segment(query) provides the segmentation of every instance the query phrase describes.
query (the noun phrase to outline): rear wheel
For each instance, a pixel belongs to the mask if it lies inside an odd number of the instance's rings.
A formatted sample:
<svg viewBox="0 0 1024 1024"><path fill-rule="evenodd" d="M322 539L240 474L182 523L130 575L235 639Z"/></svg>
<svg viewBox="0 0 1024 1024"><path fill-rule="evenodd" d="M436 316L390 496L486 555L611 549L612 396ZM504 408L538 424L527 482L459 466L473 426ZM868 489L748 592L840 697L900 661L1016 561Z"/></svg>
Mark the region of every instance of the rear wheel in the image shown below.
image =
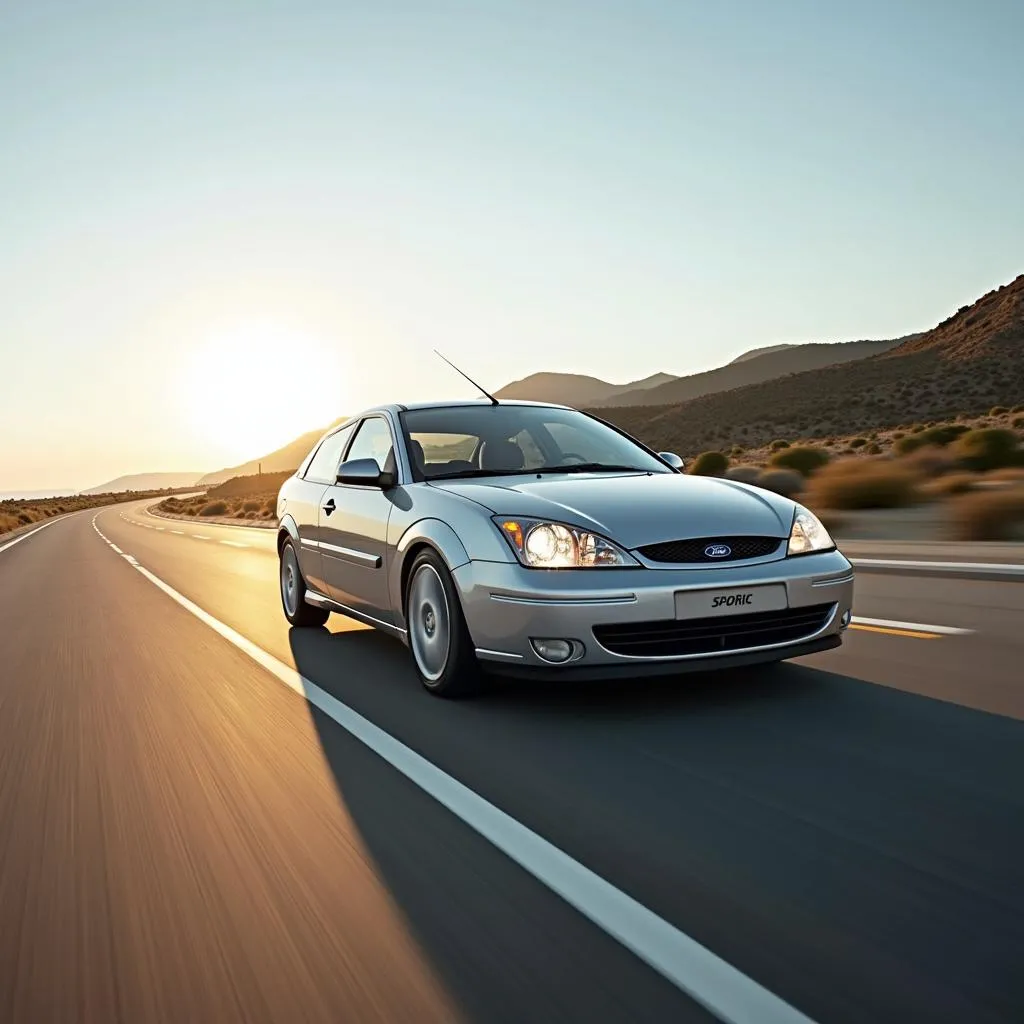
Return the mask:
<svg viewBox="0 0 1024 1024"><path fill-rule="evenodd" d="M280 590L285 616L291 625L301 627L315 627L324 625L330 614L329 610L316 607L307 603L305 599L307 589L301 573L293 541L289 538L282 547L280 559Z"/></svg>
<svg viewBox="0 0 1024 1024"><path fill-rule="evenodd" d="M406 617L413 660L422 684L431 694L447 697L465 696L479 687L481 673L459 600L447 566L433 550L427 549L416 556L408 578L406 593Z"/></svg>

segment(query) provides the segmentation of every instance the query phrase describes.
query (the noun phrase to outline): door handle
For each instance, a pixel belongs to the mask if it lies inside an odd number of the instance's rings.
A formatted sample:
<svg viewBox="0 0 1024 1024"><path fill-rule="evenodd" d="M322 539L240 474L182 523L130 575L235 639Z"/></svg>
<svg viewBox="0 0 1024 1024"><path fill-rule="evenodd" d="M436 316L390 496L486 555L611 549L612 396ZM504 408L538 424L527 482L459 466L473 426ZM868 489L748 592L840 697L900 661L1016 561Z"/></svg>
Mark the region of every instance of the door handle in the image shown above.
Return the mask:
<svg viewBox="0 0 1024 1024"><path fill-rule="evenodd" d="M323 507L323 511L329 516L335 511L336 507L335 501L332 497L327 504Z"/></svg>

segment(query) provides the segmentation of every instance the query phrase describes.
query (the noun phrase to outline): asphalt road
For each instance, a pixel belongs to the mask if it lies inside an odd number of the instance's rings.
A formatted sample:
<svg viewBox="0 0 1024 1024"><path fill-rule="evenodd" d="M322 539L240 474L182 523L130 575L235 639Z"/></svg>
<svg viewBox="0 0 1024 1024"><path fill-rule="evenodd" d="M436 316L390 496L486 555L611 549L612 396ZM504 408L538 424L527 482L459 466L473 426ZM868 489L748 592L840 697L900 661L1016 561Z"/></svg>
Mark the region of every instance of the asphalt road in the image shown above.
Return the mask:
<svg viewBox="0 0 1024 1024"><path fill-rule="evenodd" d="M706 1021L716 1017L622 937L641 909L665 924L646 944L688 958L687 947L660 944L659 934L698 942L746 979L814 1022L1019 1022L1024 1008L1024 583L861 572L854 612L861 621L842 649L769 670L587 687L500 685L473 702L440 702L419 690L402 646L334 615L325 630L290 631L279 609L272 532L160 520L131 505L68 516L0 553L0 1022L25 1022ZM294 667L326 708L333 696L405 747L571 859L575 880L588 868L635 909L612 912L587 889L575 907L376 752L281 681ZM698 990L713 990L711 972L700 968Z"/></svg>

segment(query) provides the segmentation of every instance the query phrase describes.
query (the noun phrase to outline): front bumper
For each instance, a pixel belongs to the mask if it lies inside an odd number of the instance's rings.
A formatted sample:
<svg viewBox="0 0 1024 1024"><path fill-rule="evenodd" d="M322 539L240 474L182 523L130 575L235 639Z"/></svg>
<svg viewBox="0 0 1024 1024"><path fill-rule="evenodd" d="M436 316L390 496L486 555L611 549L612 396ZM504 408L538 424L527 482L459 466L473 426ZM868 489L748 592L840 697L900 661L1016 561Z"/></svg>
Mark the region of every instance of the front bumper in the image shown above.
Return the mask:
<svg viewBox="0 0 1024 1024"><path fill-rule="evenodd" d="M478 656L490 670L558 677L606 677L671 673L780 660L838 646L853 606L853 568L838 550L824 553L741 566L679 569L630 569L531 570L518 564L472 561L453 571L468 626ZM710 653L640 656L617 653L597 642L594 627L675 622L675 595L680 591L748 586L767 583L784 583L789 610L828 605L820 624L804 635L778 643L762 643ZM582 655L567 663L556 665L539 657L530 640L534 638L573 640L582 647Z"/></svg>

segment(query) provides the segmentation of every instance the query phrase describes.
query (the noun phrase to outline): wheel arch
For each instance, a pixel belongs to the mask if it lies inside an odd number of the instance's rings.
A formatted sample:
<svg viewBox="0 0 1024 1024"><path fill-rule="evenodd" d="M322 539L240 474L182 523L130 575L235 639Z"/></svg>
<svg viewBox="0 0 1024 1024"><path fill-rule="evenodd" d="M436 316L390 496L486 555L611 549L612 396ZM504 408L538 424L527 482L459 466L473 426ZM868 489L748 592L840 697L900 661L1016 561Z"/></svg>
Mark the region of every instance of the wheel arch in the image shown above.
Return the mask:
<svg viewBox="0 0 1024 1024"><path fill-rule="evenodd" d="M299 537L297 525L291 516L287 515L281 521L279 525L276 544L277 552L280 558L285 541L290 538L297 544L299 543Z"/></svg>
<svg viewBox="0 0 1024 1024"><path fill-rule="evenodd" d="M406 590L410 571L419 553L426 549L434 550L450 571L470 561L468 553L452 527L440 520L426 519L417 522L407 529L396 546L396 556L390 582L393 608L399 610L403 627L406 623Z"/></svg>

